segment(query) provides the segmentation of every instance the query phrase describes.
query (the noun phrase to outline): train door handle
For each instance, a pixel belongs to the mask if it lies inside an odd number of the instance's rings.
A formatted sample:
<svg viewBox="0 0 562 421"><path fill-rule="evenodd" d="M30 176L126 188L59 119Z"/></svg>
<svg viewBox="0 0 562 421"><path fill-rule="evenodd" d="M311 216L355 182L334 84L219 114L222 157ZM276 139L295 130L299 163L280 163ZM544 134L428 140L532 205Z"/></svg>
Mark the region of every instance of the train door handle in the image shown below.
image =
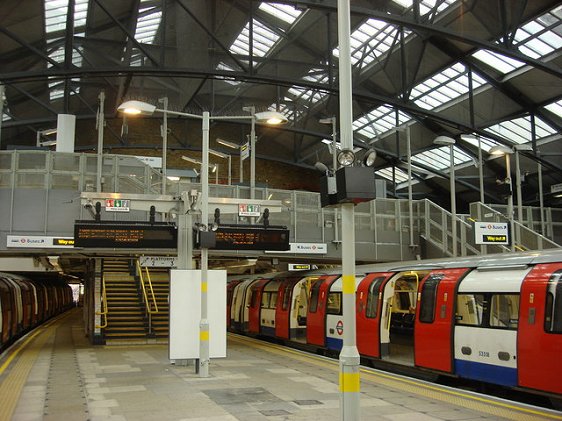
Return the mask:
<svg viewBox="0 0 562 421"><path fill-rule="evenodd" d="M444 304L442 305L441 306L440 312L440 316L443 320L446 316L446 305Z"/></svg>
<svg viewBox="0 0 562 421"><path fill-rule="evenodd" d="M532 307L529 309L528 324L532 325L535 324L535 319L536 309L533 307Z"/></svg>

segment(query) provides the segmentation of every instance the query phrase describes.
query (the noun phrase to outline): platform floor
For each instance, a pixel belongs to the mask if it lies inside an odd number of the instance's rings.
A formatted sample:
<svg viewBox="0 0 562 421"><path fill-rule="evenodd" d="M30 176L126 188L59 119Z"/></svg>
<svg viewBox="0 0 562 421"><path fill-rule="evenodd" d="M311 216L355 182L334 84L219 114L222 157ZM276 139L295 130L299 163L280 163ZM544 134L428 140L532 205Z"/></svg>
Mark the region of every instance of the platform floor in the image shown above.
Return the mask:
<svg viewBox="0 0 562 421"><path fill-rule="evenodd" d="M0 420L22 421L27 420L169 420L242 421L272 420L339 420L338 362L234 335L228 335L228 358L212 360L209 378L199 378L192 365L182 366L169 363L166 345L132 345L91 346L83 334L81 310L75 309L47 326L42 327L0 360ZM386 420L403 421L510 419L528 420L539 419L562 419L561 413L500 401L371 370L361 370L361 420Z"/></svg>

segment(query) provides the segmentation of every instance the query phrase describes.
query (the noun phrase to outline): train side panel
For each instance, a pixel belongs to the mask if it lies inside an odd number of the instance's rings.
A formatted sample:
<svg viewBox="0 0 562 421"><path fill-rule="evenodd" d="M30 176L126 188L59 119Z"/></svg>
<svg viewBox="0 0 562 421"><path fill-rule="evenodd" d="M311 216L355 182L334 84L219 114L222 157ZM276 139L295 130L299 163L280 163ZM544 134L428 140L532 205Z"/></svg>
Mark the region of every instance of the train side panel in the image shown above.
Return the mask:
<svg viewBox="0 0 562 421"><path fill-rule="evenodd" d="M451 372L453 368L452 341L453 324L454 322L455 292L459 279L467 273L467 268L433 271L420 284L418 295L418 301L416 318L417 320L414 331L414 339L415 349L414 354L416 366L447 372Z"/></svg>
<svg viewBox="0 0 562 421"><path fill-rule="evenodd" d="M520 291L523 280L530 269L526 267L505 269L476 269L469 273L459 284L456 307L454 337L454 357L456 374L462 377L512 387L517 385L517 331Z"/></svg>
<svg viewBox="0 0 562 421"><path fill-rule="evenodd" d="M314 345L325 346L326 344L326 307L328 292L331 285L336 279L339 276L321 276L311 281L309 304L307 316L307 343Z"/></svg>
<svg viewBox="0 0 562 421"><path fill-rule="evenodd" d="M562 263L537 265L525 279L522 286L519 325L519 336L517 344L519 371L519 385L524 387L562 394L562 363L560 359L562 355Z"/></svg>

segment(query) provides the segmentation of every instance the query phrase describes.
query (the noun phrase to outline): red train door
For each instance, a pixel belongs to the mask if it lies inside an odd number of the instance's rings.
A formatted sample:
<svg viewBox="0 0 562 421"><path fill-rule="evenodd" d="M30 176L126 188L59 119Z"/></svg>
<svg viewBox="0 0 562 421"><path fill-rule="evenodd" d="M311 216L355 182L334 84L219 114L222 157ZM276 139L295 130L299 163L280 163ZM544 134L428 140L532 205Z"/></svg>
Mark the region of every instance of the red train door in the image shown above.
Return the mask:
<svg viewBox="0 0 562 421"><path fill-rule="evenodd" d="M321 276L317 278L310 278L311 283L309 297L309 303L307 317L307 343L321 346L325 346L326 332L326 306L327 294L331 285L339 276Z"/></svg>
<svg viewBox="0 0 562 421"><path fill-rule="evenodd" d="M552 263L550 264L541 264L534 267L523 281L520 298L520 310L518 328L517 348L518 360L518 382L520 386L562 394L562 365L560 361L562 350L562 263Z"/></svg>
<svg viewBox="0 0 562 421"><path fill-rule="evenodd" d="M232 305L234 290L237 285L243 281L240 280L234 280L236 281L232 281L227 284L227 302L226 323L227 329L231 328L232 319L231 316Z"/></svg>
<svg viewBox="0 0 562 421"><path fill-rule="evenodd" d="M292 292L296 283L298 282L298 279L284 279L279 286L276 309L275 322L275 336L279 338L289 339L290 323L290 317L292 297Z"/></svg>
<svg viewBox="0 0 562 421"><path fill-rule="evenodd" d="M381 288L394 273L373 273L366 276L357 287L356 298L357 320L356 318L357 341L358 352L362 355L380 358L380 319L382 302L381 297Z"/></svg>
<svg viewBox="0 0 562 421"><path fill-rule="evenodd" d="M254 283L251 287L251 294L249 306L249 326L248 333L259 334L260 332L260 324L261 302L264 285L270 280L268 279L263 279Z"/></svg>
<svg viewBox="0 0 562 421"><path fill-rule="evenodd" d="M416 308L416 320L414 332L414 361L416 366L447 372L452 372L453 366L453 342L452 337L456 286L461 278L468 272L467 268L434 270L420 282L418 290L418 302Z"/></svg>

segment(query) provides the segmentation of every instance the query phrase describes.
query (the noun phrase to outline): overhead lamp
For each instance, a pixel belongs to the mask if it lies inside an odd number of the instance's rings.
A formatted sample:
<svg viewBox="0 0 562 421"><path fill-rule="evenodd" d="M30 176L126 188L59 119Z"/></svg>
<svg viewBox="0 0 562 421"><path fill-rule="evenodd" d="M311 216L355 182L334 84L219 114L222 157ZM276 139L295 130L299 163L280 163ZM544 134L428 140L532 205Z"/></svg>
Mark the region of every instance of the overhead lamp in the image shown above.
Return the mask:
<svg viewBox="0 0 562 421"><path fill-rule="evenodd" d="M500 156L505 155L509 155L513 153L513 149L504 145L496 145L492 147L491 147L488 154L493 155Z"/></svg>
<svg viewBox="0 0 562 421"><path fill-rule="evenodd" d="M513 149L516 151L532 151L533 149L531 145L527 143L525 144L517 144L513 146Z"/></svg>
<svg viewBox="0 0 562 421"><path fill-rule="evenodd" d="M363 157L363 162L364 166L369 167L375 166L374 165L377 156L377 152L373 149L372 149L367 150L367 151Z"/></svg>
<svg viewBox="0 0 562 421"><path fill-rule="evenodd" d="M433 143L437 145L447 145L445 146L453 145L455 144L455 140L453 138L446 136L439 136L434 139Z"/></svg>
<svg viewBox="0 0 562 421"><path fill-rule="evenodd" d="M272 125L277 125L286 124L288 121L287 117L280 113L275 111L265 111L263 112L259 112L255 114L256 122L260 123L264 123Z"/></svg>
<svg viewBox="0 0 562 421"><path fill-rule="evenodd" d="M337 156L338 163L342 166L352 166L355 161L355 155L353 151L348 149L344 149L339 152Z"/></svg>
<svg viewBox="0 0 562 421"><path fill-rule="evenodd" d="M118 112L122 112L126 114L133 115L151 115L156 111L156 106L149 104L145 102L134 100L130 100L132 101L127 101L121 104L117 109Z"/></svg>
<svg viewBox="0 0 562 421"><path fill-rule="evenodd" d="M209 153L223 159L226 159L230 156L221 152L210 149L209 148Z"/></svg>
<svg viewBox="0 0 562 421"><path fill-rule="evenodd" d="M323 118L318 120L319 123L322 124L333 124L334 120L334 117L330 117L326 118Z"/></svg>
<svg viewBox="0 0 562 421"><path fill-rule="evenodd" d="M171 181L179 181L180 179L180 177L178 176L167 176L167 179Z"/></svg>
<svg viewBox="0 0 562 421"><path fill-rule="evenodd" d="M217 164L213 164L211 170L212 173L216 173L218 165Z"/></svg>
<svg viewBox="0 0 562 421"><path fill-rule="evenodd" d="M196 159L185 156L181 156L182 159L189 162L199 165L202 165L202 162Z"/></svg>
<svg viewBox="0 0 562 421"><path fill-rule="evenodd" d="M323 173L328 173L329 171L328 167L325 164L321 162L316 162L314 165L315 168L319 171Z"/></svg>
<svg viewBox="0 0 562 421"><path fill-rule="evenodd" d="M230 148L237 149L239 148L239 145L235 143L219 138L216 138L216 142L222 145Z"/></svg>

